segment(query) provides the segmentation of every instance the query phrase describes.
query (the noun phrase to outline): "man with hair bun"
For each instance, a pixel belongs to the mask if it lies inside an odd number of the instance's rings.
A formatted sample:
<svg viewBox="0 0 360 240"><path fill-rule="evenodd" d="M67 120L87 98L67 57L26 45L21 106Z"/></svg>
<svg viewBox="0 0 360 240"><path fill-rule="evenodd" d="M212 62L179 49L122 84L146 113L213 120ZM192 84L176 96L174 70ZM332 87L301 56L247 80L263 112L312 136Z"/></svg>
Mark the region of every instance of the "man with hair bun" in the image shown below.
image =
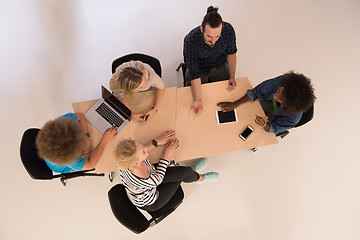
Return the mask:
<svg viewBox="0 0 360 240"><path fill-rule="evenodd" d="M236 84L235 80L236 58L236 52L237 52L235 31L234 30L230 23L223 22L217 7L210 6L207 10L207 13L204 17L201 26L196 27L187 34L184 39L184 47L183 52L185 64L187 69L185 75L186 86L191 86L193 97L193 102L191 107L196 114L203 110L203 105L201 99L201 84L224 80L228 80L229 87L235 88Z"/></svg>

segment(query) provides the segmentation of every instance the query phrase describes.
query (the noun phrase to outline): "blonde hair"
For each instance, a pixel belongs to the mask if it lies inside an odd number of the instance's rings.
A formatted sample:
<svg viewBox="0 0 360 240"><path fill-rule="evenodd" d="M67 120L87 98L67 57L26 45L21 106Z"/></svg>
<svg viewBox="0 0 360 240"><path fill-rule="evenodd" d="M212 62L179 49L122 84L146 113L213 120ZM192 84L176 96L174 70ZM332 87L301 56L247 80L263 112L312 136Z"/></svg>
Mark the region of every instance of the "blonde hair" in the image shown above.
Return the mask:
<svg viewBox="0 0 360 240"><path fill-rule="evenodd" d="M133 90L140 86L141 82L142 82L143 72L145 70L145 66L139 61L135 62L134 61L134 66L130 66L124 68L120 65L110 80L109 84L112 91L123 91L125 95L129 95L130 97L133 93Z"/></svg>
<svg viewBox="0 0 360 240"><path fill-rule="evenodd" d="M126 139L119 142L118 142L114 155L116 162L119 168L124 170L129 168L139 159L136 155L136 142L130 139Z"/></svg>
<svg viewBox="0 0 360 240"><path fill-rule="evenodd" d="M54 120L49 121L43 126L38 135L36 139L36 145L38 149L38 155L42 158L55 163L59 165L64 165L72 163L79 157L86 146L85 139L85 135L79 124L68 118L59 118Z"/></svg>

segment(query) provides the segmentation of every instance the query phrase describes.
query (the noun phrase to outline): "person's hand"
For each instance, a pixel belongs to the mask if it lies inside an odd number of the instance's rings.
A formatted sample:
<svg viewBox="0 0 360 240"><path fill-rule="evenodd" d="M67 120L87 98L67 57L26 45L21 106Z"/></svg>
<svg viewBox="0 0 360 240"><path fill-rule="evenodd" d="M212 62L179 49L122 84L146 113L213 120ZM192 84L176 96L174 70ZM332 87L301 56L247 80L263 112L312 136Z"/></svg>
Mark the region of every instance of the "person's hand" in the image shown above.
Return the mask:
<svg viewBox="0 0 360 240"><path fill-rule="evenodd" d="M178 139L174 139L172 140L166 144L164 151L163 156L164 159L169 160L173 155L179 146L179 141Z"/></svg>
<svg viewBox="0 0 360 240"><path fill-rule="evenodd" d="M236 81L234 80L236 79L229 79L228 83L228 87L231 88L235 88L237 85Z"/></svg>
<svg viewBox="0 0 360 240"><path fill-rule="evenodd" d="M114 139L117 135L118 133L118 129L115 127L110 127L112 128L108 128L104 133L102 139L102 141L105 141L107 143Z"/></svg>
<svg viewBox="0 0 360 240"><path fill-rule="evenodd" d="M81 156L84 158L88 156L89 156L89 155L91 151L91 145L90 138L86 137L85 139L86 145L86 147Z"/></svg>
<svg viewBox="0 0 360 240"><path fill-rule="evenodd" d="M223 110L225 111L223 112L234 110L232 109L236 108L236 106L234 102L220 102L216 105L219 107Z"/></svg>
<svg viewBox="0 0 360 240"><path fill-rule="evenodd" d="M170 142L172 137L175 136L175 130L170 130L166 131L154 139L157 141L158 145L164 145Z"/></svg>
<svg viewBox="0 0 360 240"><path fill-rule="evenodd" d="M256 115L255 122L256 124L263 128L266 124L267 120L267 117L262 117L258 115Z"/></svg>
<svg viewBox="0 0 360 240"><path fill-rule="evenodd" d="M144 114L143 118L143 122L146 122L150 120L154 114L158 111L154 108L150 109L147 113Z"/></svg>
<svg viewBox="0 0 360 240"><path fill-rule="evenodd" d="M202 110L203 112L203 105L201 100L197 100L199 101L194 101L191 106L191 107L194 111L196 115L197 114L201 112Z"/></svg>
<svg viewBox="0 0 360 240"><path fill-rule="evenodd" d="M132 118L140 122L145 122L145 114L132 114Z"/></svg>

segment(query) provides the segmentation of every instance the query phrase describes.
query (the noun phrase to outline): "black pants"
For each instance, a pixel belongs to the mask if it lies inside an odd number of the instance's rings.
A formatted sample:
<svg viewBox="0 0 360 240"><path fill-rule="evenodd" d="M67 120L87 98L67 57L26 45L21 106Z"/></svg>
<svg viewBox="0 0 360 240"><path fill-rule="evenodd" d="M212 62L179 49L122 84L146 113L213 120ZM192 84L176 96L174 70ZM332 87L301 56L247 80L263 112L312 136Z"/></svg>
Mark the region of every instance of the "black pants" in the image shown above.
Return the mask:
<svg viewBox="0 0 360 240"><path fill-rule="evenodd" d="M208 74L201 74L201 84L203 84L220 81L227 80L231 79L230 78L230 75L228 63L226 63L222 66L217 68L215 67L214 67L210 69ZM185 75L186 86L191 86L190 73L188 68Z"/></svg>
<svg viewBox="0 0 360 240"><path fill-rule="evenodd" d="M140 208L147 211L155 211L159 209L165 205L173 196L182 182L190 183L198 180L200 175L190 167L184 166L180 166L178 167L168 167L163 181L157 188L159 195L158 199L151 205Z"/></svg>

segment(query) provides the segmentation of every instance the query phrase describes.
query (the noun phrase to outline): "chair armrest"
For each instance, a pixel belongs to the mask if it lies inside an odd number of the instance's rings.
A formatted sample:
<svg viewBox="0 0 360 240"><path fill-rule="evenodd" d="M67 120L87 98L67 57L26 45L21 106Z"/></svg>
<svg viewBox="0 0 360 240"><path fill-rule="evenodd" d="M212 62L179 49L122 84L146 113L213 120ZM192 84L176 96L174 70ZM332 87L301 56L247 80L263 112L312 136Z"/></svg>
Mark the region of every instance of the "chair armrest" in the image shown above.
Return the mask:
<svg viewBox="0 0 360 240"><path fill-rule="evenodd" d="M279 137L283 138L289 134L289 131L285 131L283 132L279 133L275 136L277 137Z"/></svg>

